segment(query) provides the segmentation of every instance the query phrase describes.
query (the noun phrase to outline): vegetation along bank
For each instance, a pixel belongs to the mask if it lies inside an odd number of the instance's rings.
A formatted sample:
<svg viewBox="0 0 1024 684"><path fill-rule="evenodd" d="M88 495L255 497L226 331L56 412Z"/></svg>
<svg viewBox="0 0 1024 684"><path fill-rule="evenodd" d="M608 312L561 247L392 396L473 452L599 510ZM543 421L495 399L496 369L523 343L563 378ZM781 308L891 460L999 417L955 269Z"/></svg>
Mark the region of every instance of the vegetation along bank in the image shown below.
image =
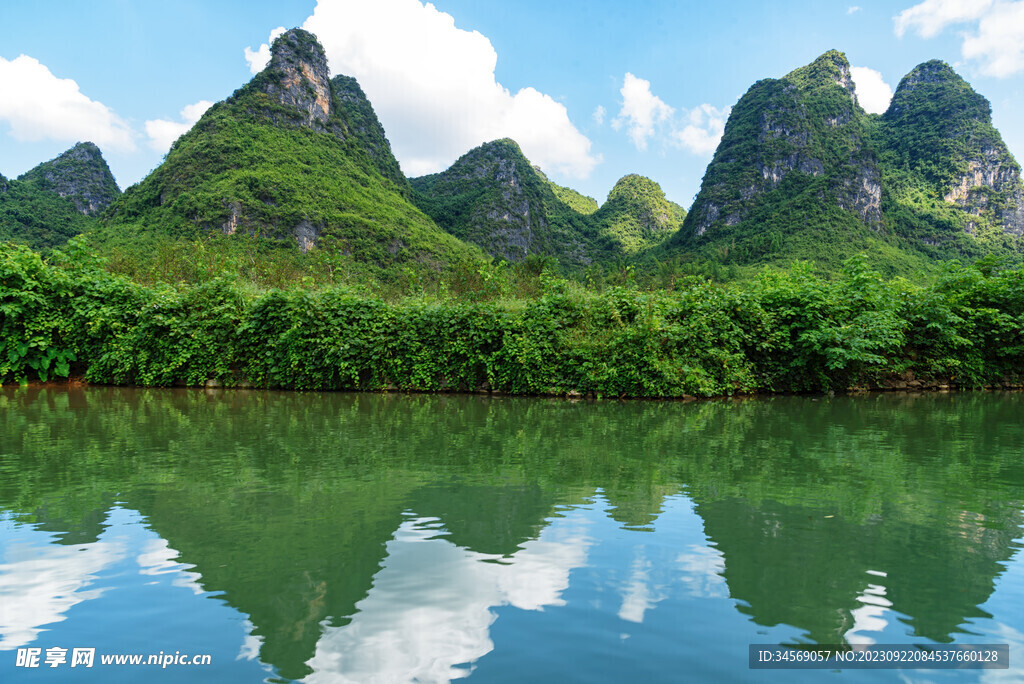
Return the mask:
<svg viewBox="0 0 1024 684"><path fill-rule="evenodd" d="M824 279L803 263L786 270L767 270L743 284L717 284L694 278L669 291L613 286L599 292L547 273L539 275L539 296L526 300L481 295L473 301L441 294L409 296L391 302L363 291L340 287L255 290L236 280L215 277L197 284L142 284L105 270L99 261L74 254L74 241L67 252L53 251L47 259L26 248L9 246L0 253L0 381L10 383L76 376L88 382L156 386L246 386L308 390L500 391L509 393L652 397L712 396L754 392L827 391L869 386L917 386L950 381L961 387L1014 386L1024 378L1024 268L997 268L992 259L967 266L951 263L935 282L921 286L899 278L886 281L860 257L850 259L833 279Z"/></svg>

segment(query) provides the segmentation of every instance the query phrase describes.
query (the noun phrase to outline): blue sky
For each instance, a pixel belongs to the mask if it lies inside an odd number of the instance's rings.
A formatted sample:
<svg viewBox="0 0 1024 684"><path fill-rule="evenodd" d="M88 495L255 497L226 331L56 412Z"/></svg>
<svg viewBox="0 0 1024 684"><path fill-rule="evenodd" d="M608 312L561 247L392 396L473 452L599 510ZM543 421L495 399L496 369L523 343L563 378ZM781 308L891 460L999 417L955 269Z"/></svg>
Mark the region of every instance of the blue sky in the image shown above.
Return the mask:
<svg viewBox="0 0 1024 684"><path fill-rule="evenodd" d="M165 6L146 0L42 0L0 5L0 174L13 178L84 139L99 144L122 188L138 181L159 164L170 143L212 103L228 96L261 68L274 29L303 26L317 34L326 48L332 72L356 76L372 101L407 176L440 171L478 143L511 136L552 179L603 201L618 177L637 172L658 181L670 199L689 207L732 105L757 79L782 76L832 48L845 52L855 71L861 103L868 109L884 107L886 95L912 67L929 59L944 59L992 102L994 120L1013 154L1024 156L1024 118L1016 114L1024 103L1024 0L816 1L658 2L637 3L564 0L484 2L477 0L373 0L176 1Z"/></svg>

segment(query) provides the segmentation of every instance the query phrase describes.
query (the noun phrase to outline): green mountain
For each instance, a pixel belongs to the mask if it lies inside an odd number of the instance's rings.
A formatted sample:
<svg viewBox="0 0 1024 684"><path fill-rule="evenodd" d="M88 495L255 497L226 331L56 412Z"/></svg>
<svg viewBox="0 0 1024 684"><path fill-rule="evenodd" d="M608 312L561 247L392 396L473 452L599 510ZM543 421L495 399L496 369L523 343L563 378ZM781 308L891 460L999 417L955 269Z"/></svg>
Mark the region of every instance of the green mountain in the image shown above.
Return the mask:
<svg viewBox="0 0 1024 684"><path fill-rule="evenodd" d="M20 176L18 180L31 185L40 190L50 191L72 201L78 211L86 215L95 216L108 207L121 193L99 148L91 142L83 142L76 145L56 158L41 164Z"/></svg>
<svg viewBox="0 0 1024 684"><path fill-rule="evenodd" d="M613 188L607 200L593 216L594 223L598 226L600 234L611 240L622 253L632 255L658 244L678 231L686 215L685 209L666 199L665 194L657 183L645 177L631 174L620 179Z"/></svg>
<svg viewBox="0 0 1024 684"><path fill-rule="evenodd" d="M594 199L552 182L525 157L515 140L503 139L484 144L465 154L444 172L411 179L415 202L441 226L457 237L480 246L493 257L515 262L532 255L551 256L570 269L612 259L621 259L657 244L679 229L686 210L667 200L658 183L637 175L628 175L618 181L605 204L599 208Z"/></svg>
<svg viewBox="0 0 1024 684"><path fill-rule="evenodd" d="M358 147L368 155L371 161L382 176L393 183L406 197L411 196L411 188L391 150L390 144L371 104L359 85L355 78L337 74L331 81L331 87L341 106L339 112L345 122L350 135L358 143Z"/></svg>
<svg viewBox="0 0 1024 684"><path fill-rule="evenodd" d="M942 61L932 61L919 65L900 81L889 108L877 123L886 191L882 201L894 229L941 254L975 254L987 248L1012 248L1024 229L1024 193L1020 168L992 124L990 103Z"/></svg>
<svg viewBox="0 0 1024 684"><path fill-rule="evenodd" d="M481 145L465 154L444 172L411 179L415 202L442 227L456 237L480 246L491 256L513 262L520 261L531 255L551 255L569 267L589 264L600 250L596 242L597 235L587 218L596 208L596 201L554 184L524 156L517 143L510 139L501 139Z"/></svg>
<svg viewBox="0 0 1024 684"><path fill-rule="evenodd" d="M667 243L671 252L695 251L705 257L733 263L786 263L795 258L813 259L829 269L850 255L866 250L873 265L889 272L906 272L926 265L931 257L974 256L996 249L1016 249L1008 235L1021 233L1019 169L990 123L988 103L942 62L930 62L917 68L902 81L885 116L867 115L858 104L848 62L842 53L831 51L780 79L765 79L754 84L732 110L721 141L681 231ZM946 242L951 249L936 249Z"/></svg>
<svg viewBox="0 0 1024 684"><path fill-rule="evenodd" d="M111 207L100 240L115 244L132 242L147 234L192 238L212 233L258 236L306 251L314 247L351 256L354 260L382 267L409 262L439 268L458 261L483 259L482 253L442 231L407 199L411 193L371 106L354 80L340 75L330 80L324 50L311 33L295 28L275 40L269 65L230 97L210 108L193 128L173 144L163 163L142 182L132 187Z"/></svg>
<svg viewBox="0 0 1024 684"><path fill-rule="evenodd" d="M24 243L35 249L43 249L62 245L70 238L94 226L94 218L120 195L120 191L98 147L94 143L86 142L76 145L54 159L40 164L17 179L9 181L0 177L0 239Z"/></svg>

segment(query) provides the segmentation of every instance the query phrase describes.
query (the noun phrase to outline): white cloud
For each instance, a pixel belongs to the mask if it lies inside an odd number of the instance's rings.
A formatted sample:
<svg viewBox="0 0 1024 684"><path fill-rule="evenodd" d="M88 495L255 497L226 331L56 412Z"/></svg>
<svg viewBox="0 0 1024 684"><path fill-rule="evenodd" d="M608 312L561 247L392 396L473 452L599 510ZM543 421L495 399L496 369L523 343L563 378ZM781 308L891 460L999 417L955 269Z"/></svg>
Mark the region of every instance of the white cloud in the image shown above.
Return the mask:
<svg viewBox="0 0 1024 684"><path fill-rule="evenodd" d="M976 32L962 31L961 53L966 59L976 61L981 74L1002 78L1024 71L1024 1L994 0L927 0L902 12L894 18L896 36L902 36L909 28L925 39L936 36L948 26L955 24L976 23Z"/></svg>
<svg viewBox="0 0 1024 684"><path fill-rule="evenodd" d="M508 605L527 612L566 604L563 594L568 589L572 570L585 566L592 541L586 533L587 519L580 517L563 518L542 531L540 538L526 541L511 556L488 555L457 546L438 533L437 518L421 518L404 522L387 545L387 555L366 597L359 602L350 623L340 627L325 627L309 665L313 671L306 682L447 682L469 676L477 660L494 650L491 628L499 616L495 608Z"/></svg>
<svg viewBox="0 0 1024 684"><path fill-rule="evenodd" d="M146 134L150 137L149 145L158 152L166 152L175 140L190 129L199 119L206 110L214 104L210 101L202 100L182 108L180 114L183 122L177 122L161 119L145 121Z"/></svg>
<svg viewBox="0 0 1024 684"><path fill-rule="evenodd" d="M261 45L258 49L254 51L249 47L244 48L244 55L252 74L257 74L269 63L271 56L270 46L277 37L284 33L286 29L281 25L271 31L267 43Z"/></svg>
<svg viewBox="0 0 1024 684"><path fill-rule="evenodd" d="M670 120L675 110L651 92L649 81L635 76L627 71L620 92L623 98L622 106L618 115L612 123L616 131L626 125L627 132L638 150L646 150L648 139L654 135L656 127Z"/></svg>
<svg viewBox="0 0 1024 684"><path fill-rule="evenodd" d="M866 112L880 114L885 112L893 95L893 90L884 80L880 72L866 67L851 67L851 77L855 84L857 100Z"/></svg>
<svg viewBox="0 0 1024 684"><path fill-rule="evenodd" d="M862 10L863 9L859 6L850 6L847 11L848 15L851 15Z"/></svg>
<svg viewBox="0 0 1024 684"><path fill-rule="evenodd" d="M497 55L489 39L478 32L458 29L452 16L415 0L320 0L302 27L316 35L325 49L331 72L355 77L373 105L405 174L416 176L442 170L475 146L506 136L516 140L528 158L547 172L585 178L600 161L600 156L591 153L591 142L571 123L566 106L528 86L513 94L495 80ZM244 50L251 69L258 70L269 57L269 42L256 50Z"/></svg>
<svg viewBox="0 0 1024 684"><path fill-rule="evenodd" d="M993 0L927 0L901 12L894 18L896 35L902 37L909 28L924 38L934 37L948 25L978 19L992 7Z"/></svg>
<svg viewBox="0 0 1024 684"><path fill-rule="evenodd" d="M65 620L68 611L80 603L97 598L107 589L95 587L98 575L121 560L126 553L119 543L101 541L85 544L65 545L49 544L45 534L31 530L24 541L12 543L5 548L0 565L0 652L16 649L37 640L40 633L53 628L46 626ZM8 537L10 521L2 521L3 531Z"/></svg>
<svg viewBox="0 0 1024 684"><path fill-rule="evenodd" d="M0 57L0 119L9 123L11 136L20 141L38 141L47 139L68 142L91 141L104 148L131 151L136 149L133 132L128 124L101 103L90 99L82 93L74 80L58 78L44 65L32 57L22 55L10 61Z"/></svg>
<svg viewBox="0 0 1024 684"><path fill-rule="evenodd" d="M686 125L673 133L674 143L696 155L708 155L714 152L724 132L724 128L732 107L720 109L706 103L698 106L689 112Z"/></svg>
<svg viewBox="0 0 1024 684"><path fill-rule="evenodd" d="M595 122L599 126L603 124L606 115L606 111L604 107L600 105L598 105L593 112L592 117Z"/></svg>
<svg viewBox="0 0 1024 684"><path fill-rule="evenodd" d="M683 108L679 112L652 92L650 82L626 72L620 92L623 98L619 114L610 122L613 129L617 131L625 129L637 150L645 151L651 139L683 149L693 154L703 156L713 154L720 140L731 108L727 107L720 109L705 103L690 109Z"/></svg>
<svg viewBox="0 0 1024 684"><path fill-rule="evenodd" d="M986 76L1005 77L1024 71L1024 2L1005 3L999 2L980 19L977 33L965 35L962 47L962 53L965 58L981 60L981 70Z"/></svg>

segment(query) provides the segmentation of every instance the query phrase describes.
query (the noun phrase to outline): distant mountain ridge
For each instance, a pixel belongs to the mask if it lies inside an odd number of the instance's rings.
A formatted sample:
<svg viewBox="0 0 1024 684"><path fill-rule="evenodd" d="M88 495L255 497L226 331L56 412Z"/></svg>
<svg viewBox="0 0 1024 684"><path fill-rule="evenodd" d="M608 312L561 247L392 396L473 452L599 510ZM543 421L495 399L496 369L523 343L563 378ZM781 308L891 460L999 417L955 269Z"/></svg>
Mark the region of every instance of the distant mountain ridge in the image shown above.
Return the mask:
<svg viewBox="0 0 1024 684"><path fill-rule="evenodd" d="M866 249L899 271L924 258L975 257L992 250L1018 251L1015 238L1024 230L1024 197L1018 165L991 124L989 103L944 63L935 61L918 66L900 82L887 112L882 116L866 114L857 102L848 60L834 49L780 79L765 79L754 84L732 109L721 140L682 230L667 245L670 251L698 251L742 264L801 258L836 260Z"/></svg>
<svg viewBox="0 0 1024 684"><path fill-rule="evenodd" d="M579 267L603 260L621 258L657 243L679 228L686 211L667 200L658 183L633 173L619 180L605 204L599 208L595 200L553 183L524 156L517 143L509 138L483 144L468 152L444 172L411 179L416 203L442 227L461 239L477 244L493 257L515 262L532 255L554 255L564 266Z"/></svg>
<svg viewBox="0 0 1024 684"><path fill-rule="evenodd" d="M686 261L736 265L784 264L806 258L831 271L850 255L866 251L871 265L891 274L920 271L939 259L1008 255L1019 260L1024 233L1024 191L1020 167L992 124L990 103L942 61L922 63L902 79L884 115L867 114L859 105L847 58L835 49L782 77L759 80L737 101L690 212L668 200L657 182L632 173L620 178L603 204L553 182L508 138L487 142L467 152L443 172L406 179L371 104L354 77L330 74L324 49L311 33L296 28L275 39L267 67L226 99L212 106L170 149L162 165L121 195L97 146L85 142L13 180L0 178L0 238L25 242L38 249L58 246L77 233L88 231L99 248L139 245L151 238L188 241L211 234L229 240L260 238L260 245L326 251L381 269L410 265L437 269L498 259L516 262L536 256L575 272L589 267L669 263L669 270Z"/></svg>

